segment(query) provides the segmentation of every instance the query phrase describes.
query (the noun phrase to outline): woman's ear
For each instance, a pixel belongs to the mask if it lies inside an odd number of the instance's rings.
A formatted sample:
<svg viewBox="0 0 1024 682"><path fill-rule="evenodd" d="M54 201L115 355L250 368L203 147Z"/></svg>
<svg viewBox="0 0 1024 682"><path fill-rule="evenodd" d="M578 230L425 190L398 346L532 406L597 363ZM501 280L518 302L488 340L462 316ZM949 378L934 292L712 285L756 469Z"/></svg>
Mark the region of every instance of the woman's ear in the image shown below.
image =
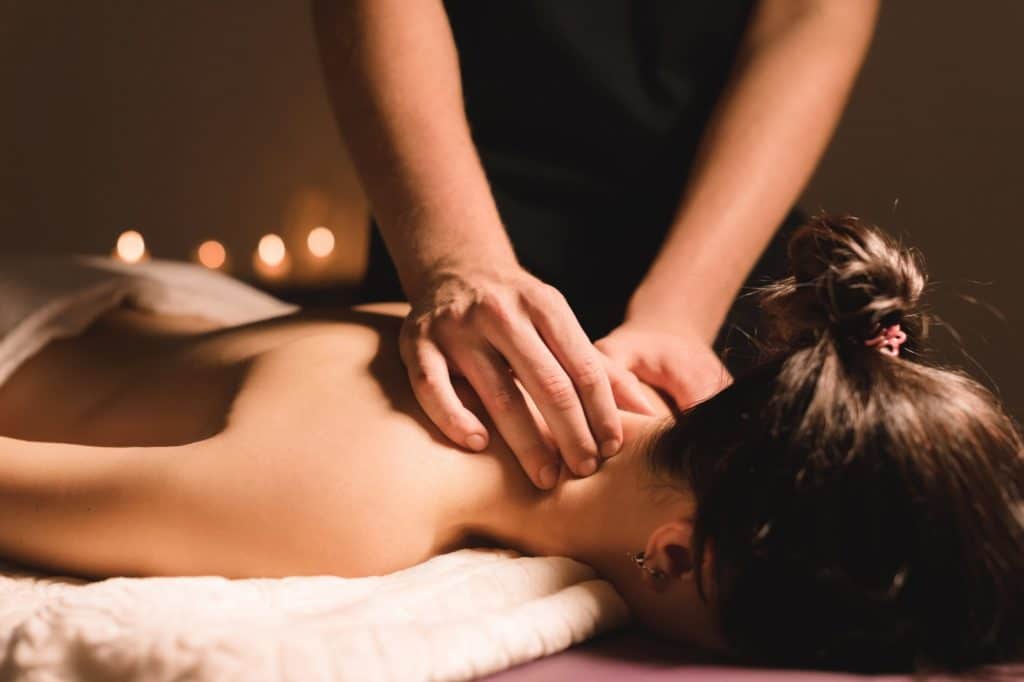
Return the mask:
<svg viewBox="0 0 1024 682"><path fill-rule="evenodd" d="M651 570L644 572L644 580L657 591L662 591L667 588L672 580L688 577L694 574L694 556L692 548L693 525L691 521L670 521L660 526L651 533L646 546L644 566Z"/></svg>

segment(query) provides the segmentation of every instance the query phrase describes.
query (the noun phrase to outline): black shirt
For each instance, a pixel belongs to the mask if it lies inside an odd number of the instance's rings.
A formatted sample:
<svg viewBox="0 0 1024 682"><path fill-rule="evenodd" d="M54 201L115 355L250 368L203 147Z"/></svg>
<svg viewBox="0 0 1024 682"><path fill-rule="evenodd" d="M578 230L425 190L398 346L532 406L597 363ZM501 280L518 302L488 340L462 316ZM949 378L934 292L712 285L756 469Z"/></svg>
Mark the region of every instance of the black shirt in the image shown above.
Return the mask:
<svg viewBox="0 0 1024 682"><path fill-rule="evenodd" d="M750 11L751 1L707 0L445 0L445 6L457 46L467 120L504 223L524 267L563 291L591 336L603 335L621 320L627 300L657 252L677 206L703 128L727 78ZM386 297L398 293L380 238L374 235L368 281L373 296Z"/></svg>
<svg viewBox="0 0 1024 682"><path fill-rule="evenodd" d="M559 207L602 201L625 201L628 194L654 199L668 190L678 195L703 126L726 78L746 20L748 2L657 0L521 0L509 1L449 0L445 3L459 55L465 105L471 131L492 183L514 187L516 200Z"/></svg>

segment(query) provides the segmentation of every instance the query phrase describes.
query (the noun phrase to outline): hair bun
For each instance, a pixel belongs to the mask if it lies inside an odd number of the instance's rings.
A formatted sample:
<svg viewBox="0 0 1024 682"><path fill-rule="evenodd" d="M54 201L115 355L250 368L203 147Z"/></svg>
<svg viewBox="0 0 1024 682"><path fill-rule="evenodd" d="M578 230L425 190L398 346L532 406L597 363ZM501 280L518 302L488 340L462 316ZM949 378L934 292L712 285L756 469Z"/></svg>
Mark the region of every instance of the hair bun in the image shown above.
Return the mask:
<svg viewBox="0 0 1024 682"><path fill-rule="evenodd" d="M915 251L903 248L887 234L851 215L833 216L820 212L792 235L788 247L791 276L763 289L762 306L771 318L767 338L791 349L815 343L825 334L830 334L837 343L861 343L876 334L879 327L899 323L912 339L921 332L917 307L926 279L919 255Z"/></svg>

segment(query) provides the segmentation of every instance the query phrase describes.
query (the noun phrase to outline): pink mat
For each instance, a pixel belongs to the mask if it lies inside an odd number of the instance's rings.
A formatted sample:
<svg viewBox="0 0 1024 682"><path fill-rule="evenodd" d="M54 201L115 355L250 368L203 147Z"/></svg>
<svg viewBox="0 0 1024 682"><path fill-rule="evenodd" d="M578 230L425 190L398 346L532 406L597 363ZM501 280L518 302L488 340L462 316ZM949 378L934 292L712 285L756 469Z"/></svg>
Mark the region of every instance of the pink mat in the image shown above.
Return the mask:
<svg viewBox="0 0 1024 682"><path fill-rule="evenodd" d="M717 682L865 682L913 682L913 677L901 675L867 676L812 671L770 670L717 665L692 653L680 652L673 645L649 638L635 632L619 632L595 639L555 655L507 670L487 678L488 682L560 682L582 680L589 682L607 682L625 680L632 682L706 681ZM1010 669L1012 676L1004 679L1024 679L1024 666ZM955 682L953 677L936 676L927 678L928 682Z"/></svg>

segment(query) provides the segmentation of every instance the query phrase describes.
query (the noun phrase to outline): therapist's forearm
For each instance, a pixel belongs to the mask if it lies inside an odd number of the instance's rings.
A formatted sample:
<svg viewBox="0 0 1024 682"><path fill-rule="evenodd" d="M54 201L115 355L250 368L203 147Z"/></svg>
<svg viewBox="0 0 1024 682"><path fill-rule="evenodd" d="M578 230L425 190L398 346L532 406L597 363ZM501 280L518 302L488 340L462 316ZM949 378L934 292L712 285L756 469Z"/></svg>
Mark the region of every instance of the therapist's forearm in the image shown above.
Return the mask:
<svg viewBox="0 0 1024 682"><path fill-rule="evenodd" d="M831 137L870 42L878 6L873 0L824 0L820 1L766 0L755 8L731 77L708 123L695 163L668 236L655 262L631 299L626 320L670 331L697 335L712 342L736 294L774 232L803 189Z"/></svg>
<svg viewBox="0 0 1024 682"><path fill-rule="evenodd" d="M516 262L472 139L465 115L456 48L442 0L319 0L314 3L317 32L330 95L345 140L407 294L412 296L431 272L450 264L512 265Z"/></svg>

